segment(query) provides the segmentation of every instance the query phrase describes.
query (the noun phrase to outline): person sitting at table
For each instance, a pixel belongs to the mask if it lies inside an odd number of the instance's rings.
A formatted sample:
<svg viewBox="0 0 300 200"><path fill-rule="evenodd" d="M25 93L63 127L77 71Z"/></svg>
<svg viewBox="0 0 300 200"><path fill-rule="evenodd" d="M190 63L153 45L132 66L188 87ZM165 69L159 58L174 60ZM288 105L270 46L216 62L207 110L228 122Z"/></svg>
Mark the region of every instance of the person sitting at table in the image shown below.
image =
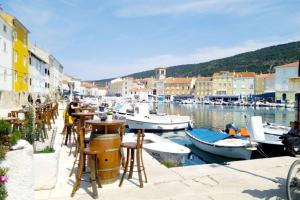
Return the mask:
<svg viewBox="0 0 300 200"><path fill-rule="evenodd" d="M71 103L69 105L68 112L70 116L71 116L79 110L81 109L79 102L79 98L77 97L75 97Z"/></svg>
<svg viewBox="0 0 300 200"><path fill-rule="evenodd" d="M67 104L66 110L63 112L64 120L65 123L63 132L66 134L65 137L65 145L67 145L69 139L70 142L71 140L71 134L72 130L73 120L72 116L69 115L69 110L70 106L68 105Z"/></svg>

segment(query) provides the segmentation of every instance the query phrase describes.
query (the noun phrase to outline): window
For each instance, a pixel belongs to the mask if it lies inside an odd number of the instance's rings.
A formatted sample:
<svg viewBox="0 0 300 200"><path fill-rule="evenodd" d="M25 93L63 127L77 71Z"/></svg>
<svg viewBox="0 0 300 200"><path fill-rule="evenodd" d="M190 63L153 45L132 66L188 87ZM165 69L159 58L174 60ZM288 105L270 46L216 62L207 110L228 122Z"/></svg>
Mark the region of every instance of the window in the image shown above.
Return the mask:
<svg viewBox="0 0 300 200"><path fill-rule="evenodd" d="M7 29L6 25L3 25L3 30L6 34L7 31Z"/></svg>
<svg viewBox="0 0 300 200"><path fill-rule="evenodd" d="M28 34L24 33L23 42L25 47L27 44L27 35Z"/></svg>
<svg viewBox="0 0 300 200"><path fill-rule="evenodd" d="M18 57L17 51L14 51L14 61L16 64Z"/></svg>
<svg viewBox="0 0 300 200"><path fill-rule="evenodd" d="M3 51L6 52L7 52L7 46L5 40L3 43Z"/></svg>
<svg viewBox="0 0 300 200"><path fill-rule="evenodd" d="M13 35L12 35L14 40L17 40L17 32L15 31L13 31Z"/></svg>
<svg viewBox="0 0 300 200"><path fill-rule="evenodd" d="M31 65L32 64L31 57L29 57L29 64Z"/></svg>
<svg viewBox="0 0 300 200"><path fill-rule="evenodd" d="M47 88L47 83L45 81L45 88Z"/></svg>
<svg viewBox="0 0 300 200"><path fill-rule="evenodd" d="M27 64L27 60L25 55L23 58L23 66L26 66Z"/></svg>
<svg viewBox="0 0 300 200"><path fill-rule="evenodd" d="M47 70L48 71L46 67L45 69L45 74L47 74Z"/></svg>
<svg viewBox="0 0 300 200"><path fill-rule="evenodd" d="M32 84L32 78L30 78L29 83L31 87Z"/></svg>

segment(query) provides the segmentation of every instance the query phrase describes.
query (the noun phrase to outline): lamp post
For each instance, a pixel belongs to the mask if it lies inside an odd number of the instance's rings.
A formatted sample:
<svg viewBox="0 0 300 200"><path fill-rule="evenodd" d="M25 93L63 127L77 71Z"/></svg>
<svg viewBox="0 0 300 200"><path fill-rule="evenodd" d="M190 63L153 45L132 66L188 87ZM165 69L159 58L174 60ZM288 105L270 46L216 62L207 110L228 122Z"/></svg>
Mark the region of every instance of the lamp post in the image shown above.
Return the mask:
<svg viewBox="0 0 300 200"><path fill-rule="evenodd" d="M297 95L296 93L297 103L297 120L299 124L300 122L300 92L298 91ZM298 77L300 77L300 61L299 59L298 70Z"/></svg>

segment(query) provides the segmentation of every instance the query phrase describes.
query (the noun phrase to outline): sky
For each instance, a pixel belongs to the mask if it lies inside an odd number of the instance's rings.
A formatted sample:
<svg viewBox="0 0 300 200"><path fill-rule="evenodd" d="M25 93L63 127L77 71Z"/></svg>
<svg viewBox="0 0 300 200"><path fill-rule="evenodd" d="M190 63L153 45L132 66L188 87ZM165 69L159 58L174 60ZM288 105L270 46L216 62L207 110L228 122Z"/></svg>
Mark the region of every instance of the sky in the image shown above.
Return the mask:
<svg viewBox="0 0 300 200"><path fill-rule="evenodd" d="M65 73L77 76L84 80L94 80L117 77L158 67L165 67L182 64L198 63L234 55L244 52L256 50L265 47L300 40L300 0L177 0L0 0L1 7L19 19L30 31L30 42L54 55L63 64Z"/></svg>

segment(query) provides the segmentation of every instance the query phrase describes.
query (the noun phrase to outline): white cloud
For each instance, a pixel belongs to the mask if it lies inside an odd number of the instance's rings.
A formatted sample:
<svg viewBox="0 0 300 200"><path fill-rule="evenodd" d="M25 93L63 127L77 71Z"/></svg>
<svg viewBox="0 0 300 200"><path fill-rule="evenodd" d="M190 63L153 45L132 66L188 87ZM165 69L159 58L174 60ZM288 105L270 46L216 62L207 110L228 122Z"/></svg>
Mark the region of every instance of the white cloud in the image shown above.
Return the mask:
<svg viewBox="0 0 300 200"><path fill-rule="evenodd" d="M150 1L146 0L142 1L134 1L130 0L125 2L117 12L118 15L127 17L134 16L146 16L165 15L169 15L185 13L205 13L226 14L243 15L247 15L264 11L270 8L271 4L270 5L271 1L240 0L184 0L162 0Z"/></svg>

